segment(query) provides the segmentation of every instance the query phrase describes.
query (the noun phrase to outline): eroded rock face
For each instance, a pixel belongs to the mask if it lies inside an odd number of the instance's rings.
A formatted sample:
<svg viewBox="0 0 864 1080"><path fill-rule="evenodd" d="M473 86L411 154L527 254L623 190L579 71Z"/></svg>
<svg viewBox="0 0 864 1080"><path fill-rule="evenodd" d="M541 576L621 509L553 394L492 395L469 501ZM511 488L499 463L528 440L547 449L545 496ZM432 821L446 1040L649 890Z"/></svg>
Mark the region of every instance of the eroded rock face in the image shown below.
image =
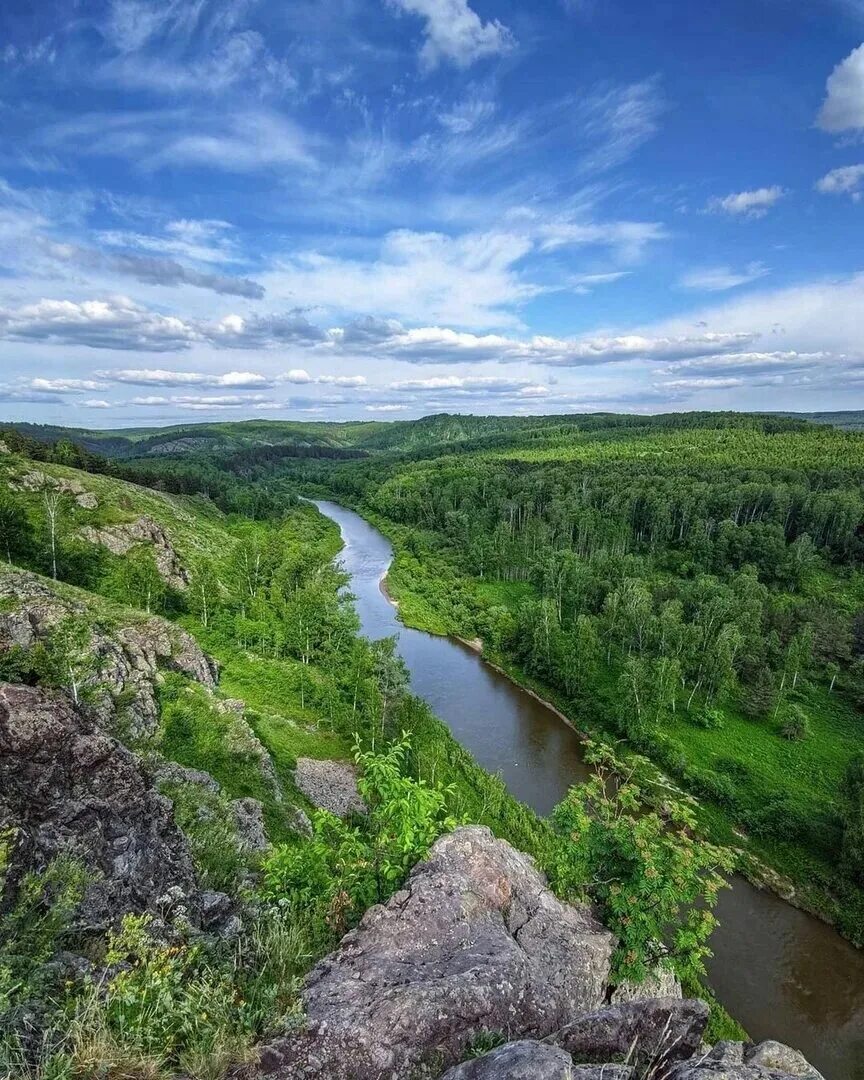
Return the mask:
<svg viewBox="0 0 864 1080"><path fill-rule="evenodd" d="M99 504L97 496L91 491L85 488L79 481L53 477L40 470L34 469L10 481L10 487L33 492L51 490L70 496L82 509L93 510L97 508Z"/></svg>
<svg viewBox="0 0 864 1080"><path fill-rule="evenodd" d="M554 897L531 860L481 827L471 826L442 837L412 873L405 887L385 905L372 908L332 955L320 963L307 979L303 995L308 1020L305 1032L262 1048L261 1070L282 1077L325 1077L329 1080L372 1080L408 1077L419 1064L433 1058L444 1066L458 1061L477 1032L491 1030L536 1037L547 1036L584 1014L602 1006L609 977L613 938L585 907L564 904Z"/></svg>
<svg viewBox="0 0 864 1080"><path fill-rule="evenodd" d="M110 633L95 625L91 614L83 603L61 597L44 580L28 572L2 567L0 571L0 600L6 601L12 610L0 614L0 653L15 647L29 649L69 618L91 622L87 671L82 680L82 688L89 690L89 704L100 724L111 729L121 726L130 737L139 738L151 735L159 723L154 684L160 667L177 670L213 690L219 677L216 663L204 653L190 634L156 617Z"/></svg>
<svg viewBox="0 0 864 1080"><path fill-rule="evenodd" d="M367 808L358 790L356 769L350 763L337 761L298 758L295 773L295 782L298 788L314 806L328 811L341 818L345 818L350 812L365 813Z"/></svg>
<svg viewBox="0 0 864 1080"><path fill-rule="evenodd" d="M88 932L103 931L125 912L164 911L165 904L193 902L197 896L193 866L185 839L174 822L171 802L151 786L131 753L81 715L64 695L34 687L0 684L0 823L17 831L7 889L13 890L26 870L43 868L55 857L66 852L79 859L95 875L76 917L77 928Z"/></svg>
<svg viewBox="0 0 864 1080"><path fill-rule="evenodd" d="M148 516L142 516L133 522L96 528L89 526L81 530L81 536L88 541L105 547L113 554L120 556L125 555L140 543L152 545L157 570L168 586L181 591L188 588L190 581L189 573L183 565L168 535L160 524Z"/></svg>

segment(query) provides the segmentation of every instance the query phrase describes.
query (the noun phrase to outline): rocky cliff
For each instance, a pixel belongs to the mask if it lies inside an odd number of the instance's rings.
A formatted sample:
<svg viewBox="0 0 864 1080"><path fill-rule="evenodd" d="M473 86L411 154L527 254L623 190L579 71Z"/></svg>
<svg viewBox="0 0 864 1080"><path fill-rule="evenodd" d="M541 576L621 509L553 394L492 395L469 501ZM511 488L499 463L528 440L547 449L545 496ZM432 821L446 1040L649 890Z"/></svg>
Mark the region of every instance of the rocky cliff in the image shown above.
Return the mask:
<svg viewBox="0 0 864 1080"><path fill-rule="evenodd" d="M797 1052L776 1043L703 1045L709 1009L702 1000L682 1000L679 989L666 980L677 996L642 999L632 990L627 1001L611 1004L610 961L615 941L587 908L558 901L531 859L476 825L442 837L389 903L369 909L359 926L309 974L304 985L305 1022L302 1031L262 1046L259 1066L245 1075L285 1080L316 1077L329 1080L380 1080L443 1075L448 1080L631 1080L637 1076L678 1080L775 1080L785 1077L820 1078ZM465 1061L479 1039L492 1036L506 1043L486 1055Z"/></svg>

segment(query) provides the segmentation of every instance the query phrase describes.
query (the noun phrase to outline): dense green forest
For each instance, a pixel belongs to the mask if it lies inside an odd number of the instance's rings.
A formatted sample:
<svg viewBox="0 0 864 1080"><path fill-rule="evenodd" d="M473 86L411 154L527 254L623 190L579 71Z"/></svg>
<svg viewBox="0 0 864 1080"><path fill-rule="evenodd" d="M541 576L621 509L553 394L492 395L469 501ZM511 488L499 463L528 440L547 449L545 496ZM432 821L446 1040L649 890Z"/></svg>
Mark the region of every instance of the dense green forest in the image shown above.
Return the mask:
<svg viewBox="0 0 864 1080"><path fill-rule="evenodd" d="M344 576L332 563L341 545L336 527L298 498L296 469L365 466L372 458L294 457L250 447L244 457L164 456L137 475L135 463L110 461L64 438L46 442L9 430L0 436L0 615L22 613L38 631L36 642L0 648L0 680L58 694L129 749L146 777L156 777L189 846L199 885L228 895L242 919L230 938L206 936L183 919L130 910L103 934L82 939L75 913L93 879L73 854L23 872L16 820L0 829L0 1071L32 1080L63 1080L93 1076L210 1078L250 1056L257 1041L290 1028L298 1016L300 978L373 903L389 898L437 836L461 822L480 822L539 860L562 897L592 900L618 935L615 978L640 980L662 962L694 989L702 975L714 918L710 911L732 857L720 847L694 839L693 807L684 799L657 811L644 801L651 774L630 769L617 792L602 777L620 765L598 749L599 781L574 790L549 822L539 819L475 764L422 702L412 696L393 642L362 639ZM105 684L103 666L129 634L162 634L154 619L191 634L221 668L216 692L169 665L155 677L158 716L152 731L134 726L130 688ZM343 820L313 807L296 786L294 770L300 757L354 761L368 812ZM242 843L230 808L238 798L260 802L268 848L254 852ZM716 1006L710 1035L734 1034L738 1027ZM121 554L110 548L119 535L134 539ZM298 811L310 813L308 828L298 828ZM363 470L347 483L367 484ZM162 773L167 762L188 771Z"/></svg>
<svg viewBox="0 0 864 1080"><path fill-rule="evenodd" d="M749 852L795 882L800 900L836 920L847 935L861 942L864 875L864 785L861 780L861 706L864 699L864 496L864 439L857 433L792 417L686 413L659 417L603 416L532 419L435 417L365 433L352 449L365 451L363 458L312 457L253 446L221 455L193 453L125 462L126 474L172 490L208 490L217 500L252 499L262 490L278 500L297 489L329 495L365 512L393 538L399 555L389 581L407 621L435 631L482 638L486 653L554 698L579 727L617 740L647 755L701 801L703 825L726 842L745 842Z"/></svg>

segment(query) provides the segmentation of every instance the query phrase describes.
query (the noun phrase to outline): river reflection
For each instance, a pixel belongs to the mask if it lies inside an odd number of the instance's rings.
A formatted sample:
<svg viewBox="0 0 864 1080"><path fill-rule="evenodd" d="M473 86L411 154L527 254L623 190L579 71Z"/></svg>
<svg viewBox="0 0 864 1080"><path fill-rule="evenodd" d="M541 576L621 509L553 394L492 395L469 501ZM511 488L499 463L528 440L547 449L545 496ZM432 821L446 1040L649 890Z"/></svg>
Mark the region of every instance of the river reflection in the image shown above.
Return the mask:
<svg viewBox="0 0 864 1080"><path fill-rule="evenodd" d="M578 737L555 713L480 659L466 644L403 627L380 587L393 555L388 540L359 516L331 502L317 501L317 507L340 526L345 546L340 559L349 575L363 634L373 638L398 635L400 652L410 671L413 691L425 700L484 768L499 773L510 791L542 814L548 814L572 785L588 776ZM864 1080L864 953L853 948L827 926L737 877L731 890L724 891L717 909L721 924L711 941L715 954L709 965L710 980L719 998L755 1039L774 1038L799 1048L830 1080Z"/></svg>

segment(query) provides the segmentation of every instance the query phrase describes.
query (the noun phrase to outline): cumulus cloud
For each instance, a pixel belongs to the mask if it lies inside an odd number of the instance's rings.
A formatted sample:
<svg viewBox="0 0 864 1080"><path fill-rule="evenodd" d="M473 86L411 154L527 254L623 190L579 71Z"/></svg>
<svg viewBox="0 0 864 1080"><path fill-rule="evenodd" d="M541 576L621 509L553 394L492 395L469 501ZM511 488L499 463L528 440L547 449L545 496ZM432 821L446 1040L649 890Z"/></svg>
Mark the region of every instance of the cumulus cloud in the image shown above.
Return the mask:
<svg viewBox="0 0 864 1080"><path fill-rule="evenodd" d="M835 67L826 84L826 96L820 111L817 122L819 127L828 132L835 133L864 130L864 43L851 52L846 58Z"/></svg>
<svg viewBox="0 0 864 1080"><path fill-rule="evenodd" d="M79 302L45 299L13 309L0 307L0 337L16 341L47 342L69 345L83 345L95 348L165 352L187 349L198 336L193 326L179 318L155 313L122 296Z"/></svg>
<svg viewBox="0 0 864 1080"><path fill-rule="evenodd" d="M749 218L756 218L764 216L777 202L787 194L784 188L776 185L752 190L748 190L730 194L724 197L717 197L710 200L708 206L709 210L725 213L733 216Z"/></svg>
<svg viewBox="0 0 864 1080"><path fill-rule="evenodd" d="M222 374L156 369L110 369L96 372L100 378L116 383L146 386L195 386L212 388L221 387L231 387L237 389L251 389L272 385L271 381L261 374L246 372L230 372Z"/></svg>
<svg viewBox="0 0 864 1080"><path fill-rule="evenodd" d="M480 335L439 327L392 330L388 338L379 340L374 347L376 353L415 364L444 364L492 361L503 362L524 362L564 367L582 367L648 359L670 360L737 350L752 342L757 335L753 332L729 334L719 333L690 335L672 338L651 338L637 335L572 339L538 336L523 340L499 335Z"/></svg>
<svg viewBox="0 0 864 1080"><path fill-rule="evenodd" d="M390 6L409 14L416 15L425 20L424 30L425 40L420 52L421 67L426 71L433 70L446 60L463 70L482 58L506 53L514 47L515 41L509 29L496 19L484 22L469 5L467 0L389 0Z"/></svg>
<svg viewBox="0 0 864 1080"><path fill-rule="evenodd" d="M225 317L214 326L209 335L211 342L221 347L246 349L288 344L308 345L326 341L328 337L325 331L310 322L303 314L295 312L284 315L252 316L246 317L234 314Z"/></svg>
<svg viewBox="0 0 864 1080"><path fill-rule="evenodd" d="M377 412L383 413L404 411L408 406L404 404L390 403L384 403L382 404L374 404L365 406L366 411L374 413Z"/></svg>
<svg viewBox="0 0 864 1080"><path fill-rule="evenodd" d="M737 271L727 266L717 267L706 267L692 270L682 276L679 280L679 284L685 288L710 292L725 291L757 280L767 275L770 271L760 262L752 262L744 270Z"/></svg>
<svg viewBox="0 0 864 1080"><path fill-rule="evenodd" d="M835 168L819 180L816 185L816 190L823 194L849 194L855 202L862 198L862 188L864 188L864 164Z"/></svg>

